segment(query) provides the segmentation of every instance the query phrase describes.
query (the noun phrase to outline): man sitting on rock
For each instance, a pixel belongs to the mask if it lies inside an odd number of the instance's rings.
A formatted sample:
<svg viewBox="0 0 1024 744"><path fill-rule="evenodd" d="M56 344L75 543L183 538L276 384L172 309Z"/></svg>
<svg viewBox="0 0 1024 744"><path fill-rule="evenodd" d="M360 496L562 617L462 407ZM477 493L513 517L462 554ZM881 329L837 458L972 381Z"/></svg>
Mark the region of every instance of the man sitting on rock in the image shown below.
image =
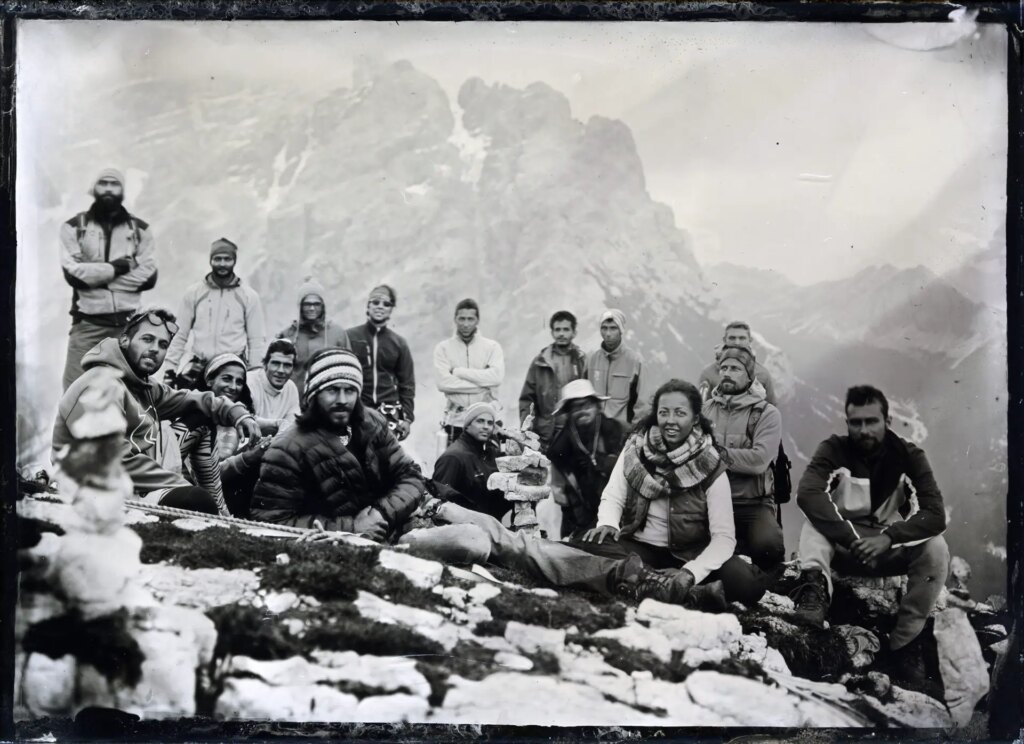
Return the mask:
<svg viewBox="0 0 1024 744"><path fill-rule="evenodd" d="M219 510L215 498L206 490L193 486L181 474L181 462L177 441L170 429L170 421L191 415L215 425L234 426L240 436L256 443L260 434L256 419L244 406L209 392L175 390L150 377L160 369L172 338L178 330L173 313L156 308L137 312L129 318L119 338L102 340L82 357L85 372L71 384L60 400L52 441L55 462L72 439L71 428L83 411L79 398L96 379L105 378L111 368L120 372L121 396L119 406L128 424L121 459L138 495L162 505L216 514Z"/></svg>
<svg viewBox="0 0 1024 744"><path fill-rule="evenodd" d="M359 533L381 542L400 529L419 503L425 483L417 465L402 449L382 414L360 403L364 374L359 359L348 350L324 349L315 353L309 361L302 399L302 412L293 427L277 435L264 456L251 507L253 519L312 529L319 523L324 530Z"/></svg>
<svg viewBox="0 0 1024 744"><path fill-rule="evenodd" d="M564 425L556 428L547 455L552 463L552 488L555 500L562 506L562 536L574 535L579 536L596 526L598 505L625 440L625 427L617 420L601 412L606 396L599 396L588 379L573 380L562 389L561 398L554 412L557 421L564 421Z"/></svg>
<svg viewBox="0 0 1024 744"><path fill-rule="evenodd" d="M504 496L504 492L486 487L489 477L498 470L496 462L497 449L491 439L495 426L496 411L488 402L478 402L472 404L462 412L462 426L456 439L437 460L434 467L433 481L451 488L451 492L443 491L442 497L468 509L491 515L499 521L511 506Z"/></svg>
<svg viewBox="0 0 1024 744"><path fill-rule="evenodd" d="M848 389L845 406L848 435L833 435L819 445L798 486L797 503L810 521L802 526L799 548L803 585L798 587L796 619L822 627L827 616L832 588L831 571L868 576L908 575L908 586L898 610L895 626L889 637L890 650L897 651L919 636L946 580L950 554L942 535L946 522L943 500L924 451L898 436L889 428L891 421L887 399L879 389L864 385Z"/></svg>

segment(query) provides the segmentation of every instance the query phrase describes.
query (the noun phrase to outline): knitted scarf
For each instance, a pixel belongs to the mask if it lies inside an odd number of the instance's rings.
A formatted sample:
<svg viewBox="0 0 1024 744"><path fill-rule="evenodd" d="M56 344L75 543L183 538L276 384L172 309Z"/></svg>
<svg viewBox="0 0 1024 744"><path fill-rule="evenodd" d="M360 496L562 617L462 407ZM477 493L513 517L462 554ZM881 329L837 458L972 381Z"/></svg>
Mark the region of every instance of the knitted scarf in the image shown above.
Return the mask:
<svg viewBox="0 0 1024 744"><path fill-rule="evenodd" d="M701 483L716 470L721 460L711 435L702 431L699 427L694 427L684 442L674 450L668 451L659 428L653 425L644 435L634 434L627 441L623 451L625 477L629 485L644 498L650 500L669 496L673 488L691 488Z"/></svg>

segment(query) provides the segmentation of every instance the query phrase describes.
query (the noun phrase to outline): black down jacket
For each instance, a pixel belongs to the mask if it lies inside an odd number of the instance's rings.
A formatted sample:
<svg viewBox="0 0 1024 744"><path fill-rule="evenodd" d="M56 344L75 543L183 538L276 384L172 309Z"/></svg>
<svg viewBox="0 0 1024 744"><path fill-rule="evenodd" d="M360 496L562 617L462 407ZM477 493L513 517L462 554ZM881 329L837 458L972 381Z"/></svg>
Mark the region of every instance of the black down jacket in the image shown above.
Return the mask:
<svg viewBox="0 0 1024 744"><path fill-rule="evenodd" d="M380 413L357 404L351 424L352 436L347 448L337 434L325 429L300 424L277 436L263 456L259 479L253 495L252 516L257 520L308 528L319 518L326 530L353 532L353 516L371 504L383 515L393 534L417 507L424 491L424 480L418 466L402 449Z"/></svg>

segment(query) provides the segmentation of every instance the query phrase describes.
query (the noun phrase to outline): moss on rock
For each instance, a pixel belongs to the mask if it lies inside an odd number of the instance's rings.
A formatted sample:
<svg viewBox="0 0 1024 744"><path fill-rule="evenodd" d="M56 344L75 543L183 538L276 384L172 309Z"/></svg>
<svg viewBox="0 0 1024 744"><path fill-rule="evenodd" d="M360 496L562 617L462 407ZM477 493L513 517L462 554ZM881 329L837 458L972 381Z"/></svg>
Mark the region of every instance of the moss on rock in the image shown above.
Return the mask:
<svg viewBox="0 0 1024 744"><path fill-rule="evenodd" d="M523 623L561 629L576 626L582 633L592 633L603 629L620 627L625 622L625 607L620 603L609 603L599 609L592 603L575 592L566 592L555 598L543 598L529 592L506 589L485 603L496 621L515 621Z"/></svg>

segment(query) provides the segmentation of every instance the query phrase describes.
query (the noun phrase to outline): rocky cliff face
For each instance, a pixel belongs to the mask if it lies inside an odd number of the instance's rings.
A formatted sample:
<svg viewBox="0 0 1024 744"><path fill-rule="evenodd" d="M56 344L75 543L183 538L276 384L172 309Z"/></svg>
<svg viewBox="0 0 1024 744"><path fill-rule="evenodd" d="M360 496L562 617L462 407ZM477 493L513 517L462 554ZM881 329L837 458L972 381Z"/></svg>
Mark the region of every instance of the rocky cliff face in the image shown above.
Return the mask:
<svg viewBox="0 0 1024 744"><path fill-rule="evenodd" d="M918 439L930 455L953 512L949 540L978 567L978 581L995 592L1005 581L1005 565L983 549L1006 545L1002 514L1005 497L1005 342L992 309L952 288L978 284L975 273L944 282L924 272L874 269L847 280L802 289L777 276L706 269L695 260L685 228L647 193L641 161L627 126L601 117L577 121L565 96L541 82L519 89L469 78L453 102L438 83L406 62L384 65L364 59L348 87L317 93L217 79L198 87L149 78L111 90L102 105L73 107L55 126L72 145L58 166L36 179L38 220L20 227L23 245L37 245L45 261L19 288L28 302L19 307L19 434L24 464L45 461L64 349L69 293L59 277L55 237L60 222L87 205L83 185L71 178L107 161L129 164L128 176L140 194L128 206L154 225L160 247L160 281L147 300L176 306L185 287L206 274L209 242L224 234L240 244L239 273L262 293L269 331L280 331L296 316L298 283L312 274L327 287L329 316L347 327L363 322L367 290L382 280L397 287L399 298L392 327L409 340L417 369L417 421L409 447L429 462L442 406L430 365L433 346L451 332L454 303L469 295L482 303L481 333L503 343L508 369L501 395L508 420L516 419L518 391L532 356L550 341L545 321L556 309L569 308L581 318L579 343L586 351L598 347L597 320L604 307L621 307L629 318L626 342L643 353L654 385L672 375L692 379L709 360L725 321L743 315L756 326L759 355L777 377L795 480L817 442L842 427L842 393L848 385L870 380L893 397L898 432ZM787 542L794 546L799 516L786 507ZM111 109L139 115L110 117Z"/></svg>

